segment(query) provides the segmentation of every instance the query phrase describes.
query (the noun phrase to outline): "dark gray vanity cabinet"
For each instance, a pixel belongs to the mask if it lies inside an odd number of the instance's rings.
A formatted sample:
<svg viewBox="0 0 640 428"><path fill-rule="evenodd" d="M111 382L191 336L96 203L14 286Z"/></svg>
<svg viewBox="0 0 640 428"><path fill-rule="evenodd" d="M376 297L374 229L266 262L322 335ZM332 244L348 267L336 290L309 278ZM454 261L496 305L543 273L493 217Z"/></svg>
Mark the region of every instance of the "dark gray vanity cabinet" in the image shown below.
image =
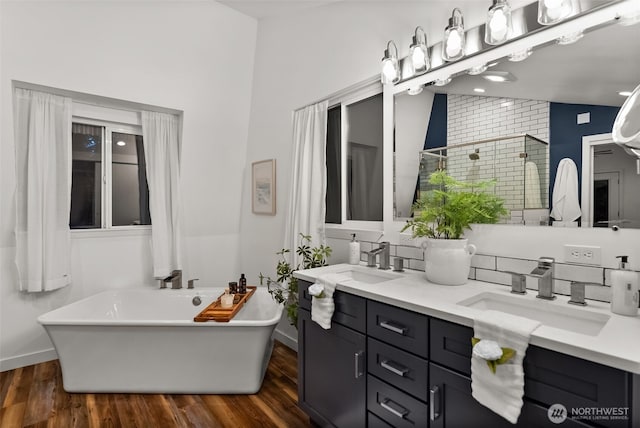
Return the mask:
<svg viewBox="0 0 640 428"><path fill-rule="evenodd" d="M334 296L336 307L330 330L324 330L310 319L311 300L307 293L309 282L299 281L300 306L298 331L299 405L318 425L335 427L418 428L512 427L510 423L476 401L472 395L470 371L472 328L342 292L336 292ZM631 428L640 427L640 376L535 346L529 346L524 362L525 380L524 402L517 427L586 427ZM555 404L563 404L569 413L574 409L627 409L627 418L594 419L588 420L583 417L569 418L557 426L549 420L548 409Z"/></svg>
<svg viewBox="0 0 640 428"><path fill-rule="evenodd" d="M628 408L629 418L633 410L640 411L640 397L632 397L633 374L535 346L529 346L524 360L525 384L525 402L518 422L523 426L553 426L547 415L547 409L554 404L562 404L570 414L571 409L611 409ZM470 363L472 350L471 341L473 334L472 328L432 318L430 322L430 387L438 416L432 423L432 427L449 426L466 426L463 419L467 414L462 415L456 410L462 402L467 409L473 409L472 414L474 419L486 421L488 426L511 426L504 420L475 401L471 394ZM567 419L560 426L594 426L631 428L635 425L631 419L589 420L578 420ZM496 416L495 422L487 422Z"/></svg>
<svg viewBox="0 0 640 428"><path fill-rule="evenodd" d="M339 428L366 427L366 338L364 333L350 327L364 326L365 300L359 297L339 292L334 295L336 306L331 329L325 330L312 320L310 312L305 306L310 309L310 299L305 296L309 283L299 281L300 308L298 314L298 395L299 405L311 418L316 423L322 426L334 426ZM359 320L358 312L362 314L362 320Z"/></svg>

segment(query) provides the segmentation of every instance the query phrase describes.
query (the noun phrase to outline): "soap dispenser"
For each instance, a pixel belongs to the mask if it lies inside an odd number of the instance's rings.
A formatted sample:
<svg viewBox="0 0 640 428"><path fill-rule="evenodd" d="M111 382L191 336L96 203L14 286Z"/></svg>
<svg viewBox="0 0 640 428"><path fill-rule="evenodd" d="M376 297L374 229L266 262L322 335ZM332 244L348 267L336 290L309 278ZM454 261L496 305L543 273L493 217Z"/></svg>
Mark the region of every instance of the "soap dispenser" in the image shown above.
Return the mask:
<svg viewBox="0 0 640 428"><path fill-rule="evenodd" d="M619 269L611 271L612 300L611 298L611 311L617 314L629 316L634 316L638 315L638 306L640 297L640 293L638 273L629 270L628 263L628 256L617 256L620 260Z"/></svg>
<svg viewBox="0 0 640 428"><path fill-rule="evenodd" d="M350 243L349 244L349 264L354 265L356 265L360 263L360 244L356 239L356 233L352 234L352 239Z"/></svg>

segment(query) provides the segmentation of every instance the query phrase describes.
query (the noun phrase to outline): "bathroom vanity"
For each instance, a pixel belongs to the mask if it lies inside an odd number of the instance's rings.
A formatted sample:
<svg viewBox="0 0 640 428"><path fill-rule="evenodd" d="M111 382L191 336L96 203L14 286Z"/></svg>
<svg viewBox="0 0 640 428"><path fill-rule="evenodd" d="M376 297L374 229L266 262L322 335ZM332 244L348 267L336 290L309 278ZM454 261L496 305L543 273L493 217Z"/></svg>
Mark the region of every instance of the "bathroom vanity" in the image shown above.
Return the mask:
<svg viewBox="0 0 640 428"><path fill-rule="evenodd" d="M297 272L295 276L299 278L298 365L299 406L320 426L353 427L507 427L513 425L477 402L471 395L471 344L473 316L479 309L463 305L471 295L510 293L507 287L475 281L460 287L441 286L427 283L422 272L410 272L396 278L375 280L378 270L336 265L328 267ZM607 355L597 344L608 347L607 330L628 322L627 330L615 339L633 353L640 336L640 318L620 317L612 315L600 330L580 334L542 325L532 336L524 363L525 377L525 398L518 426L556 426L549 420L548 409L555 404L563 404L570 417L572 411L580 412L576 419L568 418L560 426L576 427L597 426L629 428L640 425L640 354L620 354L617 348ZM311 298L306 291L318 275L327 272L340 272L346 269L358 269L350 280L338 284L334 297L336 307L330 330L325 330L311 320ZM616 413L616 418L596 418L595 412ZM560 296L552 305L566 304L566 297ZM580 348L581 335L585 345Z"/></svg>

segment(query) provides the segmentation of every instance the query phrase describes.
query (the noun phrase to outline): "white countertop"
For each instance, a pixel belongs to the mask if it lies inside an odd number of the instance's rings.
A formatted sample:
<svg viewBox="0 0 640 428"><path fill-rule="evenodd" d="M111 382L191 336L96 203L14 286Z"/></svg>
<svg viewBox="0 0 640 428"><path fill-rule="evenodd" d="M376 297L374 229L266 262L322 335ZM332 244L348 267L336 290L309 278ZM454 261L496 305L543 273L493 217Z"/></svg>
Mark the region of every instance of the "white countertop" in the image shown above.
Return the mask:
<svg viewBox="0 0 640 428"><path fill-rule="evenodd" d="M363 267L358 269L364 272L368 271L375 275L381 272L397 279L371 284L350 279L338 283L337 289L345 292L463 325L473 327L473 319L482 310L456 304L461 301L485 292L514 296L513 298L530 300L532 305L557 305L558 309L568 308L611 316L597 336L592 336L543 325L537 328L531 335L530 344L581 358L634 373L640 374L640 316L630 317L611 313L609 303L588 300L588 304L585 308L567 304L569 296L558 295L556 300L550 301L536 299L536 291L530 289L526 295L514 295L509 292L511 287L473 280L462 286L447 286L434 284L427 281L424 272L409 270L399 273ZM296 271L293 276L313 283L319 275L329 273L342 272L354 266L346 264L339 264L313 269Z"/></svg>

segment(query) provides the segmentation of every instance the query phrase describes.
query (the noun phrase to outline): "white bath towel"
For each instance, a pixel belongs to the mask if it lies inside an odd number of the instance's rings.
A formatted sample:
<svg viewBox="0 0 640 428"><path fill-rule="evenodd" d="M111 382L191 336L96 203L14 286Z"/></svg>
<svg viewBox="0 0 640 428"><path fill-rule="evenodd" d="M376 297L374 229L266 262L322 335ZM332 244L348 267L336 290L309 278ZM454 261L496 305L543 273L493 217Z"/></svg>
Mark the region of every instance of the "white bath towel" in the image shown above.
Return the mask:
<svg viewBox="0 0 640 428"><path fill-rule="evenodd" d="M553 207L550 215L557 221L571 222L581 217L581 210L578 197L578 181L577 168L572 159L565 158L560 161L557 169L555 181L553 189L552 200Z"/></svg>
<svg viewBox="0 0 640 428"><path fill-rule="evenodd" d="M530 160L525 163L525 203L524 207L527 209L535 209L542 208L541 195L539 172L536 164Z"/></svg>
<svg viewBox="0 0 640 428"><path fill-rule="evenodd" d="M331 329L331 319L335 309L335 306L333 296L337 283L348 279L345 275L337 274L325 274L317 278L315 284L323 286L323 297L312 297L311 315L311 319L325 329Z"/></svg>
<svg viewBox="0 0 640 428"><path fill-rule="evenodd" d="M523 404L524 386L524 371L522 363L527 349L531 333L541 324L537 321L496 311L486 310L474 319L474 333L476 338L492 340L498 343L500 347L514 349L516 354L509 361L503 364L497 365L495 374L491 371L485 360L476 356L472 356L471 366L472 394L476 400L513 424L517 422Z"/></svg>

